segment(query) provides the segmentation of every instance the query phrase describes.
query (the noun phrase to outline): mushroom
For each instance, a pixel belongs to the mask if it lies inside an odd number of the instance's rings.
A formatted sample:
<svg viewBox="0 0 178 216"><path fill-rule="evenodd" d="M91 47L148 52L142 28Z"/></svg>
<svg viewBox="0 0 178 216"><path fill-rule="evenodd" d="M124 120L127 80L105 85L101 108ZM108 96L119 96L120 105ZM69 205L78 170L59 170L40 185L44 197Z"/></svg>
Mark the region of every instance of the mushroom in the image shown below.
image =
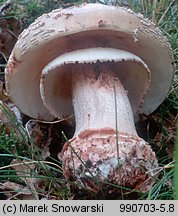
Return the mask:
<svg viewBox="0 0 178 216"><path fill-rule="evenodd" d="M155 25L140 14L136 14L132 10L120 7L109 6L98 4L83 4L79 6L63 9L58 9L40 17L21 34L11 54L6 70L6 88L11 99L23 113L33 118L50 121L56 118L62 119L74 113L76 126L73 138L67 141L59 155L63 164L64 176L68 179L72 178L81 185L97 193L104 186L109 192L113 184L119 185L113 189L119 191L118 187L123 186L143 192L148 191L153 184L158 165L156 157L149 144L139 137L136 131L134 123L138 120L140 114L148 115L160 105L168 94L174 73L173 58L170 46L166 39Z"/></svg>

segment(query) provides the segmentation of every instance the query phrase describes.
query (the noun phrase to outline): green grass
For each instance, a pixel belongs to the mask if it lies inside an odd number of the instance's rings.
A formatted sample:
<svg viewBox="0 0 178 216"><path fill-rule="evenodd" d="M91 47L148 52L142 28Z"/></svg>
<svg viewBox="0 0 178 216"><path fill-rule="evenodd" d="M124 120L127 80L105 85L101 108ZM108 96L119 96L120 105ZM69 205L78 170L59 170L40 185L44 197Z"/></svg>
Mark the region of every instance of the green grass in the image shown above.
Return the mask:
<svg viewBox="0 0 178 216"><path fill-rule="evenodd" d="M175 191L175 197L174 195L175 200L178 200L178 182L177 184L178 180L178 121L177 124L177 130L176 135L175 148L174 153L175 163L176 167L175 165L175 171L174 175L175 173L174 177Z"/></svg>
<svg viewBox="0 0 178 216"><path fill-rule="evenodd" d="M32 140L28 136L23 126L18 123L10 111L2 104L0 104L0 108L3 114L7 116L7 121L6 125L1 125L0 142L0 182L3 183L7 181L15 182L17 184L24 185L28 186L31 190L33 196L35 194L42 193L45 198L46 194L49 196L55 194L56 197L61 197L62 193L62 198L67 197L67 193L68 189L64 183L62 183L66 181L57 177L62 175L61 167L58 161L55 161L55 159L46 161L41 158L42 150L38 147L34 145ZM41 191L31 187L39 182L47 187L49 184L52 189L51 195L48 191ZM31 182L32 176L36 181ZM20 166L19 170L14 169ZM14 163L10 163L14 160ZM8 132L6 131L8 127ZM4 193L3 191L0 193ZM37 196L35 195L35 199Z"/></svg>
<svg viewBox="0 0 178 216"><path fill-rule="evenodd" d="M155 139L148 136L148 141L156 152L161 169L156 183L148 193L142 194L134 193L130 195L130 191L123 192L121 199L131 198L152 200L157 199L178 199L178 131L177 134L177 139L175 139L175 131L177 119L178 101L178 73L177 69L178 51L178 27L177 23L178 17L178 8L175 1L171 0L156 0L154 4L149 1L140 1L140 4L136 4L134 0L130 0L127 5L136 12L140 12L156 23L170 42L174 55L176 67L176 72L170 93L164 102L148 119L153 119L158 126L156 130L160 132L161 137L159 146ZM96 197L90 192L83 189L79 191L75 188L75 184L71 188L71 192L67 187L67 183L63 176L60 162L54 157L49 156L48 158L42 159L43 152L40 147L35 146L33 142L29 137L23 126L18 122L7 108L1 104L0 108L7 119L6 123L0 122L0 183L10 181L23 186L28 186L31 192L31 196L38 198L45 197L49 199L70 199L73 197L77 199L89 199L93 198L104 199L104 195L100 194ZM56 8L61 7L65 7L80 3L82 1L57 1L57 3L53 1L41 1L41 4L34 0L24 4L23 1L16 0L14 5L10 8L7 14L0 18L0 20L14 17L24 22L27 27L35 18ZM21 192L18 188L12 192L16 199L23 199L23 194L17 194ZM168 148L174 146L174 150L168 155ZM15 170L19 165L23 165L23 169L20 171ZM120 0L115 4L122 6L124 1ZM64 140L68 138L61 134L57 134ZM7 193L0 189L0 195ZM0 0L0 6L5 1ZM174 136L170 138L171 132ZM12 160L17 160L12 164Z"/></svg>

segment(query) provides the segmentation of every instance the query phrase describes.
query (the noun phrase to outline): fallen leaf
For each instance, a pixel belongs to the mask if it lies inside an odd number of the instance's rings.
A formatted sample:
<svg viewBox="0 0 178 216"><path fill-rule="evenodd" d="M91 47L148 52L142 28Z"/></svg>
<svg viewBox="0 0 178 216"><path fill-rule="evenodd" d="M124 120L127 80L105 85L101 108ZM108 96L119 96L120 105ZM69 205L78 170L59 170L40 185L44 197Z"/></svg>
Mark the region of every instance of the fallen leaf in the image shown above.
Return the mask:
<svg viewBox="0 0 178 216"><path fill-rule="evenodd" d="M11 163L12 168L16 171L17 177L18 175L23 182L27 185L30 190L31 191L32 191L35 198L35 199L39 199L38 196L38 194L35 188L35 185L38 184L39 180L38 177L37 179L38 173L34 170L36 170L36 165L32 161L26 160L21 161L16 159L13 159Z"/></svg>
<svg viewBox="0 0 178 216"><path fill-rule="evenodd" d="M35 198L34 197L32 193L28 187L26 186L24 186L20 184L8 181L4 183L0 183L0 190L4 193L7 198L7 199L11 199L15 197L19 197L20 195L20 199L25 200L23 199L27 199L31 200Z"/></svg>

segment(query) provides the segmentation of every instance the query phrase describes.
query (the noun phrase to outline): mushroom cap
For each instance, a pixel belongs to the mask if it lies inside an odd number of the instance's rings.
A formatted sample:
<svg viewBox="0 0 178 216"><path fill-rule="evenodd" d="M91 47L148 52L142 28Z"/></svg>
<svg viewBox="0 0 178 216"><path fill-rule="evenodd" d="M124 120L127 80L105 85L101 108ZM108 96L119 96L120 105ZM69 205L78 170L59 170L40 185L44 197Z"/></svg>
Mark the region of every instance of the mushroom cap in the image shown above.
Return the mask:
<svg viewBox="0 0 178 216"><path fill-rule="evenodd" d="M82 4L84 5L63 9L58 9L51 12L40 17L25 30L20 36L12 52L7 65L6 72L6 85L7 91L11 99L23 113L34 118L46 120L51 120L54 118L45 107L40 94L40 81L43 68L54 59L62 54L76 50L97 47L105 47L124 50L132 53L137 56L147 65L151 72L151 82L149 91L146 93L144 102L142 106L139 110L139 113L143 113L147 115L154 111L163 101L168 94L174 73L173 57L171 48L166 39L155 25L140 14L136 14L132 10L120 7L108 6L100 4Z"/></svg>

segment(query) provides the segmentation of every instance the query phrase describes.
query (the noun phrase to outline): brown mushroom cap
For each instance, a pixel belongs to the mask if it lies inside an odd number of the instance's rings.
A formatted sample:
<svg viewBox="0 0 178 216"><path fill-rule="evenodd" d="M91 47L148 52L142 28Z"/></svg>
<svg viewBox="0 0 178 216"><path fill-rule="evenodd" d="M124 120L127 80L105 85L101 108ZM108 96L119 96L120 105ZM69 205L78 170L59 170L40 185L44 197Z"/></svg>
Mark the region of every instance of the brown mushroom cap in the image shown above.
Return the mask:
<svg viewBox="0 0 178 216"><path fill-rule="evenodd" d="M83 4L83 5L66 9L58 9L51 12L40 17L25 30L20 36L13 50L6 69L6 85L9 95L12 100L20 109L24 113L32 117L47 120L52 120L53 118L46 109L41 98L39 85L42 71L45 66L59 55L79 49L84 49L96 47L106 47L124 50L132 53L139 57L148 67L151 72L151 80L150 89L146 94L144 103L139 113L149 114L156 109L165 98L169 91L172 80L174 74L174 70L172 52L170 46L165 38L159 30L149 21L139 14L135 13L129 9L98 4Z"/></svg>

